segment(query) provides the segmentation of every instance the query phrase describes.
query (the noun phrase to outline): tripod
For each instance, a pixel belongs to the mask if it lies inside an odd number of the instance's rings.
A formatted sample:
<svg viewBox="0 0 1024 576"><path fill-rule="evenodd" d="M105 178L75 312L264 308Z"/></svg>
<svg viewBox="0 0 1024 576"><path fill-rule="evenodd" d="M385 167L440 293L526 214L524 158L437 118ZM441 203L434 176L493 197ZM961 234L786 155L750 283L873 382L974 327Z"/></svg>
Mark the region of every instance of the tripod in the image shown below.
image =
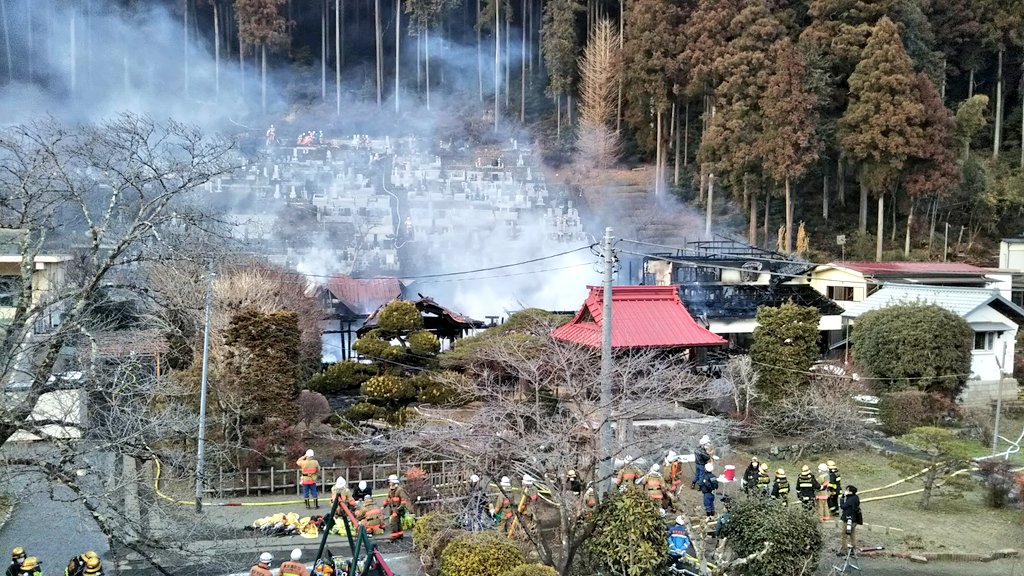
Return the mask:
<svg viewBox="0 0 1024 576"><path fill-rule="evenodd" d="M848 543L847 550L842 566L833 565L830 574L846 574L850 570L862 571L858 565L854 563L855 558L854 553L854 549L852 545Z"/></svg>

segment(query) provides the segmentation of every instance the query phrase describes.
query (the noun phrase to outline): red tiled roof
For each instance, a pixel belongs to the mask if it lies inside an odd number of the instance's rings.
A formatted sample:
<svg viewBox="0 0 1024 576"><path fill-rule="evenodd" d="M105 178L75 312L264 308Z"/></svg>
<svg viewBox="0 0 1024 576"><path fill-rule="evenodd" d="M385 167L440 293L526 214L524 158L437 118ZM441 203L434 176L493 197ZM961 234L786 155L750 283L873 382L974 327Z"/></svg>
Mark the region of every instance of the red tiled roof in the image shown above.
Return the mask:
<svg viewBox="0 0 1024 576"><path fill-rule="evenodd" d="M679 299L678 286L614 286L612 294L612 348L668 348L699 347L725 345L726 341L697 324ZM589 285L590 293L585 303L571 322L555 329L551 335L558 340L576 343L595 348L600 347L601 339L603 287Z"/></svg>
<svg viewBox="0 0 1024 576"><path fill-rule="evenodd" d="M894 262L835 262L831 265L850 269L867 275L908 274L906 273L921 274L966 274L975 275L988 273L988 270L970 264L958 262L918 262L896 261Z"/></svg>
<svg viewBox="0 0 1024 576"><path fill-rule="evenodd" d="M336 275L327 281L327 288L332 295L355 314L369 314L381 306L401 296L402 285L398 278L383 278L357 279L344 275Z"/></svg>

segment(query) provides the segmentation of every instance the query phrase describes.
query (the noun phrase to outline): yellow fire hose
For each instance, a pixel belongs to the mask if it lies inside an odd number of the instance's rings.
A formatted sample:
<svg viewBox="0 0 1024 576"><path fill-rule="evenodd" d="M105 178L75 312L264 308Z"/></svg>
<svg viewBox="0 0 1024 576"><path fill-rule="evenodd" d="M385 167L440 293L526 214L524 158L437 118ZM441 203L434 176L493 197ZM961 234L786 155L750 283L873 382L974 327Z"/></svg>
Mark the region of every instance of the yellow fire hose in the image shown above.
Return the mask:
<svg viewBox="0 0 1024 576"><path fill-rule="evenodd" d="M514 515L507 536L508 538L512 538L512 536L518 521L518 515ZM524 511L526 498L525 492L521 497L520 501L517 507L517 509L520 514Z"/></svg>

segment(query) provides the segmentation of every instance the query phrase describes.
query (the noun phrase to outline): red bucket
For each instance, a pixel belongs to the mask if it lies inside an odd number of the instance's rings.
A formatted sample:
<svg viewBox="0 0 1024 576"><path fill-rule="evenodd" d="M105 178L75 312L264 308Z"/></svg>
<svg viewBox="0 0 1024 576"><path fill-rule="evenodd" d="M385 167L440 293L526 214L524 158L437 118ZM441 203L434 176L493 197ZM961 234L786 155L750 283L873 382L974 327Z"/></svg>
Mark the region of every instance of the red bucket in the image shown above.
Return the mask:
<svg viewBox="0 0 1024 576"><path fill-rule="evenodd" d="M730 482L735 480L735 466L730 465L726 465L724 469L724 476L725 480Z"/></svg>

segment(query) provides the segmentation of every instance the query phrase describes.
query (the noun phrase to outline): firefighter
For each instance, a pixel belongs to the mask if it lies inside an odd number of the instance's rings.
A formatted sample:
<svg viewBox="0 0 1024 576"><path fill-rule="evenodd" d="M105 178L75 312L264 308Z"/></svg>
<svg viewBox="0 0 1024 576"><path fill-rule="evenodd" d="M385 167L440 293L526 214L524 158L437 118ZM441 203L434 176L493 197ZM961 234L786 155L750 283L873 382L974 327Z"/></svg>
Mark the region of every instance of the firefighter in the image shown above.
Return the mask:
<svg viewBox="0 0 1024 576"><path fill-rule="evenodd" d="M317 487L318 475L320 471L320 464L314 457L314 453L311 448L305 452L304 456L299 458L295 463L301 471L301 482L306 509L311 509L310 500L312 500L314 508L318 508L318 494Z"/></svg>
<svg viewBox="0 0 1024 576"><path fill-rule="evenodd" d="M276 141L276 132L275 128L272 123L266 132L265 138L266 146L270 147L274 145Z"/></svg>
<svg viewBox="0 0 1024 576"><path fill-rule="evenodd" d="M768 463L760 463L758 470L758 474L755 486L757 495L762 496L767 496L770 492L771 480L768 474Z"/></svg>
<svg viewBox="0 0 1024 576"><path fill-rule="evenodd" d="M620 489L624 489L627 486L634 484L640 476L639 470L634 466L632 457L627 455L624 459L624 464L619 470L614 480L613 480L615 484L620 486Z"/></svg>
<svg viewBox="0 0 1024 576"><path fill-rule="evenodd" d="M742 484L745 492L748 496L755 491L758 483L759 469L760 464L757 456L753 456L750 463L744 473L742 480Z"/></svg>
<svg viewBox="0 0 1024 576"><path fill-rule="evenodd" d="M803 508L809 511L814 509L815 493L820 489L820 485L808 466L805 465L801 467L801 472L798 476L796 482L796 490L798 498Z"/></svg>
<svg viewBox="0 0 1024 576"><path fill-rule="evenodd" d="M677 493L682 483L682 464L679 455L673 451L669 451L666 460L666 480L669 486L669 490L674 494Z"/></svg>
<svg viewBox="0 0 1024 576"><path fill-rule="evenodd" d="M364 499L360 510L361 514L360 520L369 535L380 535L384 533L385 526L383 509L377 505L371 496L367 495Z"/></svg>
<svg viewBox="0 0 1024 576"><path fill-rule="evenodd" d="M18 575L21 576L42 576L39 559L33 556L29 556L20 564Z"/></svg>
<svg viewBox="0 0 1024 576"><path fill-rule="evenodd" d="M490 508L491 513L498 525L498 529L505 535L511 527L514 515L510 498L511 498L512 486L509 478L506 476L501 478L499 492L494 503Z"/></svg>
<svg viewBox="0 0 1024 576"><path fill-rule="evenodd" d="M361 501L368 495L372 496L371 492L372 492L368 486L366 481L360 481L357 486L353 491L352 497L357 501Z"/></svg>
<svg viewBox="0 0 1024 576"><path fill-rule="evenodd" d="M283 562L280 568L280 576L310 576L309 571L301 561L302 553L300 549L296 548L290 554L290 560Z"/></svg>
<svg viewBox="0 0 1024 576"><path fill-rule="evenodd" d="M783 506L788 506L788 497L790 490L790 483L783 468L778 468L775 474L775 478L772 484L770 495L772 498L777 499L781 502Z"/></svg>
<svg viewBox="0 0 1024 576"><path fill-rule="evenodd" d="M571 468L567 473L566 478L566 482L569 489L574 495L579 496L583 490L582 484L578 477L577 472Z"/></svg>
<svg viewBox="0 0 1024 576"><path fill-rule="evenodd" d="M403 538L404 536L404 530L402 527L402 520L409 510L410 504L410 499L404 488L400 486L399 476L393 474L388 477L389 487L389 491L385 498L384 506L388 509L388 516L391 529L390 537L392 541Z"/></svg>
<svg viewBox="0 0 1024 576"><path fill-rule="evenodd" d="M661 473L661 466L656 463L651 465L648 473L642 478L641 485L645 493L656 505L660 509L669 509L672 505L666 487L666 483L664 478Z"/></svg>
<svg viewBox="0 0 1024 576"><path fill-rule="evenodd" d="M251 567L249 574L249 576L272 576L270 565L273 560L273 556L268 552L264 552L260 555L258 563Z"/></svg>
<svg viewBox="0 0 1024 576"><path fill-rule="evenodd" d="M839 496L842 491L841 475L835 462L830 460L826 462L829 476L828 503L829 510L831 515L839 515L840 511L839 500Z"/></svg>
<svg viewBox="0 0 1024 576"><path fill-rule="evenodd" d="M703 502L706 514L709 518L715 516L715 493L719 488L718 482L713 473L714 467L713 463L709 462L704 465L704 470L701 476L701 481L699 488L703 495Z"/></svg>
<svg viewBox="0 0 1024 576"><path fill-rule="evenodd" d="M19 546L12 549L12 562L6 572L6 576L16 576L20 573L22 564L27 557L27 553L23 547Z"/></svg>
<svg viewBox="0 0 1024 576"><path fill-rule="evenodd" d="M583 515L584 519L588 520L592 518L595 511L598 505L597 495L595 489L591 486L589 486L584 494L583 499L585 510Z"/></svg>
<svg viewBox="0 0 1024 576"><path fill-rule="evenodd" d="M692 481L691 488L699 488L705 471L706 464L710 463L713 456L713 449L711 445L709 436L705 435L699 440L697 449L694 452L695 473Z"/></svg>
<svg viewBox="0 0 1024 576"><path fill-rule="evenodd" d="M535 529L537 524L537 507L539 496L539 492L535 485L535 480L528 474L524 474L522 482L522 486L523 494L519 506L519 512L523 520L524 528Z"/></svg>
<svg viewBox="0 0 1024 576"><path fill-rule="evenodd" d="M332 498L350 507L354 506L356 502L351 491L348 487L346 480L342 477L338 477L332 489ZM341 512L339 508L339 515Z"/></svg>
<svg viewBox="0 0 1024 576"><path fill-rule="evenodd" d="M831 518L827 502L828 500L830 491L829 486L829 472L826 463L820 463L818 467L818 473L817 480L819 487L815 496L817 512L821 520L828 520Z"/></svg>
<svg viewBox="0 0 1024 576"><path fill-rule="evenodd" d="M95 569L100 567L100 561L96 551L88 551L80 555L73 557L69 562L65 571L65 576L82 576L85 574L96 574ZM91 567L94 571L90 572L86 570Z"/></svg>

